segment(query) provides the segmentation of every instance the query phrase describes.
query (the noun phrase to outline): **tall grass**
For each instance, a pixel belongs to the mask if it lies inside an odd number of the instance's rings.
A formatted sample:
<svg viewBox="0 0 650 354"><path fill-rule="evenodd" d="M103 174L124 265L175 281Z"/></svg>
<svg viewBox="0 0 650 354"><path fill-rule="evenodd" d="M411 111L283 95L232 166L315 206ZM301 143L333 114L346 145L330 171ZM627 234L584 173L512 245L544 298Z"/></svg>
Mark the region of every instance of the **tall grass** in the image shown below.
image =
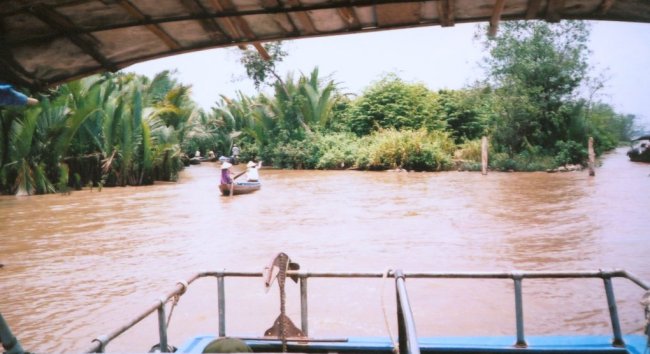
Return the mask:
<svg viewBox="0 0 650 354"><path fill-rule="evenodd" d="M453 140L446 132L428 132L424 129L418 130L407 130L399 131L392 129L377 132L369 136L363 137L360 146L357 162L358 167L362 169L379 170L397 168L420 171L437 171L449 169L452 165L452 157L455 147Z"/></svg>

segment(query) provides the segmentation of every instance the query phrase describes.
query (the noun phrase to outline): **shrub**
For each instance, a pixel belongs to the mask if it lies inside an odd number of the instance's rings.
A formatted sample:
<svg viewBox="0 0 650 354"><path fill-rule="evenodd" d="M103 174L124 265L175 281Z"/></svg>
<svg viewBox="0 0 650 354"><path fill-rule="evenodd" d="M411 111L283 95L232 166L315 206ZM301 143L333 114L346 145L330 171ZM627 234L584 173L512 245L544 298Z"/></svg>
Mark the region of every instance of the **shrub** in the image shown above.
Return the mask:
<svg viewBox="0 0 650 354"><path fill-rule="evenodd" d="M307 139L303 140L295 140L279 144L274 147L272 151L272 160L274 166L284 168L307 169L312 169L315 167L320 155L316 146L311 139Z"/></svg>
<svg viewBox="0 0 650 354"><path fill-rule="evenodd" d="M516 169L516 162L506 153L496 153L491 155L489 159L489 165L492 169L500 171L508 171Z"/></svg>
<svg viewBox="0 0 650 354"><path fill-rule="evenodd" d="M330 135L317 136L315 142L320 156L315 167L319 169L335 169L351 167L355 164L355 159L359 149L359 144L360 140L352 133L338 133Z"/></svg>
<svg viewBox="0 0 650 354"><path fill-rule="evenodd" d="M555 163L557 166L561 166L569 164L582 164L586 160L587 156L587 151L582 145L577 142L573 141L556 141L555 148L557 152L555 155Z"/></svg>
<svg viewBox="0 0 650 354"><path fill-rule="evenodd" d="M490 155L489 162L490 169L501 171L525 171L529 172L534 171L542 171L556 167L552 156L542 155L534 155L527 152L523 152L512 156L506 153L495 153Z"/></svg>
<svg viewBox="0 0 650 354"><path fill-rule="evenodd" d="M351 130L361 137L382 129L416 129L426 126L431 130L444 129L446 124L436 112L437 104L436 100L437 96L422 84L416 83L408 83L400 79L394 74L389 74L370 87L357 99L349 106L346 120Z"/></svg>
<svg viewBox="0 0 650 354"><path fill-rule="evenodd" d="M466 162L481 162L482 151L481 142L480 138L475 140L469 140L459 145L459 147L454 154L454 157L458 159L463 160Z"/></svg>
<svg viewBox="0 0 650 354"><path fill-rule="evenodd" d="M416 131L398 131L390 129L381 131L362 139L361 146L357 163L360 168L375 170L394 168L401 168L419 171L427 171L442 170L450 168L455 145L447 133L439 132L429 133L423 129Z"/></svg>

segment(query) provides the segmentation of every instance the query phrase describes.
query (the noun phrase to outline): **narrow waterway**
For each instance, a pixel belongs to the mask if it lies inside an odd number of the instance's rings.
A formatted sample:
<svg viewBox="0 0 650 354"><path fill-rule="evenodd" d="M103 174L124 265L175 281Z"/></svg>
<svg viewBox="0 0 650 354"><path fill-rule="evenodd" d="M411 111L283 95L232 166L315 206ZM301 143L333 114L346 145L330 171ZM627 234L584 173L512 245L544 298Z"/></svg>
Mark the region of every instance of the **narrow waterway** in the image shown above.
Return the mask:
<svg viewBox="0 0 650 354"><path fill-rule="evenodd" d="M278 251L285 252L304 269L315 271L381 271L398 268L411 271L587 270L623 268L650 282L650 164L631 163L621 149L607 156L593 179L586 173L491 173L487 176L466 172L420 173L261 170L262 190L248 196L220 197L217 187L218 165L209 163L185 169L179 183L75 192L71 194L0 198L0 310L27 351L39 352L79 352L89 347L92 339L118 327L196 271L218 269L260 271ZM408 284L419 335L515 335L512 281L412 280ZM602 280L557 281L524 281L524 305L527 334L611 334ZM394 296L381 280L337 283L331 280L311 280L310 285L310 336L388 335L383 319L382 296L389 315L394 309ZM279 313L277 289L266 295L260 279L228 282L227 287L227 334L261 336ZM216 282L202 279L181 299L170 324L170 343L178 345L191 333L217 333ZM625 280L614 281L624 333L640 333L644 315L638 301L644 292ZM155 319L151 319L108 347L108 351L145 351L158 340ZM298 286L288 281L289 316L299 324Z"/></svg>

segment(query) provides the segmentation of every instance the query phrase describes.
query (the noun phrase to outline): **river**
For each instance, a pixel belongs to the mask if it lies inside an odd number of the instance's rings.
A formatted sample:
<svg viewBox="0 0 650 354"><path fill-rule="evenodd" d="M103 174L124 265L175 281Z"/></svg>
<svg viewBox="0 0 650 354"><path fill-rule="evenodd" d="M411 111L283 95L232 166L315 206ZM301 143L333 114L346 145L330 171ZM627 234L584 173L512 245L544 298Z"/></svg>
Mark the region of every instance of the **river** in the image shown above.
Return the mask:
<svg viewBox="0 0 650 354"><path fill-rule="evenodd" d="M399 268L409 271L588 270L622 268L650 282L650 164L629 163L622 148L606 156L593 178L586 171L569 173L490 173L486 176L472 172L423 173L262 170L263 188L255 194L222 198L217 191L218 171L216 164L204 164L184 170L179 183L160 183L153 186L76 191L71 194L0 198L0 310L28 352L79 352L89 347L92 339L118 327L196 271L221 269L259 271L281 250L308 271L382 271ZM420 335L515 335L512 281L414 280L407 283ZM602 280L559 281L524 280L524 305L527 334L611 334ZM310 283L310 336L319 337L354 335L387 335L380 299L394 308L390 286L379 279L355 283L313 279ZM259 278L227 283L227 334L262 335L279 313L277 289L267 295ZM191 333L217 333L216 286L214 280L199 280L179 302L170 324L170 343L178 345ZM614 281L624 333L640 333L644 318L639 302L643 292L626 280ZM145 351L158 340L154 318L108 346L109 351ZM289 316L298 324L300 319L296 284L287 283Z"/></svg>

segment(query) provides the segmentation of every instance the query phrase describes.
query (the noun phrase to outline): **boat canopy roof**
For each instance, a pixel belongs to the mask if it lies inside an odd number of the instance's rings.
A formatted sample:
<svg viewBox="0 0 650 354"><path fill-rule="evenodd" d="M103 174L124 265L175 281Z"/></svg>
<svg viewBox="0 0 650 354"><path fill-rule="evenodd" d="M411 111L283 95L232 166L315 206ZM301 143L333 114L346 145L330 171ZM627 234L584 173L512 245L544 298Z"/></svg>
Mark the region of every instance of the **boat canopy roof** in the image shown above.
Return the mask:
<svg viewBox="0 0 650 354"><path fill-rule="evenodd" d="M142 61L210 48L253 45L265 56L262 42L423 26L437 26L450 27L457 23L478 22L489 22L491 34L495 32L500 20L539 19L554 22L564 19L575 19L650 22L650 0L427 0L416 1L394 0L177 0L171 1L149 0L24 0L3 2L0 12L0 81L35 89L47 87L99 72L116 71Z"/></svg>

